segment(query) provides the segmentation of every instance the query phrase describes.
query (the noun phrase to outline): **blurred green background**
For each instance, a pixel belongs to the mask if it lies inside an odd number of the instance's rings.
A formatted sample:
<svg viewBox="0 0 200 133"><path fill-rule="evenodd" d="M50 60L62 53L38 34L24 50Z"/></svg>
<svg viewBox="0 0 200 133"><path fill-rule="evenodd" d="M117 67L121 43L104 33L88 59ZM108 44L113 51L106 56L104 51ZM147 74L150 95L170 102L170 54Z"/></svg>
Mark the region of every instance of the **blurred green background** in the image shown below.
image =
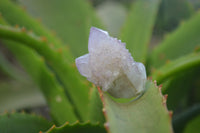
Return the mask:
<svg viewBox="0 0 200 133"><path fill-rule="evenodd" d="M72 2L70 0L66 0L61 2L50 0L12 0L12 2L20 6L25 11L35 18L41 25L50 30L52 34L59 38L62 43L66 44L66 49L69 49L74 58L73 59L82 55L88 53L87 47L90 27L93 26L107 30L111 36L117 37L121 40L121 34L132 7L133 0L79 0ZM48 113L49 109L46 105L45 100L38 87L24 70L23 68L10 51L0 41L0 63L2 64L0 68L0 112L16 110L17 111L25 110L27 112L32 112L43 115L48 119L51 119ZM162 83L163 85L163 93L168 94L168 101L167 105L169 110L173 110L174 114L173 118L173 122L181 123L175 128L178 128L177 132L200 132L199 124L200 122L200 104L199 106L200 98L200 67L195 67L169 79ZM151 58L151 53L157 45L161 44L164 39L172 33L184 23L194 16L200 10L200 0L161 0L157 15L155 20L155 24L152 29L152 35L149 41L148 56ZM152 69L160 67L162 63L155 64L151 66L151 59L148 59L145 63L147 67L148 76L152 71ZM19 24L15 20L19 16L13 16L9 18L9 12L6 19L13 25ZM187 119L187 124L181 124L183 116L187 116L183 119ZM182 49L190 49L190 43L188 46ZM0 7L0 12L3 12L3 8ZM29 25L28 30L31 30L31 25ZM188 116L188 112L192 112L190 116ZM200 45L200 41L198 41L198 46ZM35 34L39 33L39 29ZM175 49L175 53L179 49ZM200 22L198 26L200 28ZM169 58L170 60L175 58ZM165 61L169 59L166 58Z"/></svg>

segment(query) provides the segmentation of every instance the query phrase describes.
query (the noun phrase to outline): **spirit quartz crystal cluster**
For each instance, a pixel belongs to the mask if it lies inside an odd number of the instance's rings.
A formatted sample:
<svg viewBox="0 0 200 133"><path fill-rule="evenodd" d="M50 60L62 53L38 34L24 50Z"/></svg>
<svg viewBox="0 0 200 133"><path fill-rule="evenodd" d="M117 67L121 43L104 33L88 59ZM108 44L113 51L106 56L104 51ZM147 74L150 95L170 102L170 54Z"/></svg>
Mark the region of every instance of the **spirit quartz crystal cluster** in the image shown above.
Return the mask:
<svg viewBox="0 0 200 133"><path fill-rule="evenodd" d="M128 50L126 49L125 44L115 38L109 36L108 32L102 30L94 27L93 26L90 30L89 40L88 45L88 49L89 53L80 57L76 59L76 64L78 69L80 73L84 76L90 81L96 85L102 87L102 90L107 92L111 95L116 98L131 98L140 94L144 91L146 78L146 71L144 65L141 63L135 62L132 57Z"/></svg>

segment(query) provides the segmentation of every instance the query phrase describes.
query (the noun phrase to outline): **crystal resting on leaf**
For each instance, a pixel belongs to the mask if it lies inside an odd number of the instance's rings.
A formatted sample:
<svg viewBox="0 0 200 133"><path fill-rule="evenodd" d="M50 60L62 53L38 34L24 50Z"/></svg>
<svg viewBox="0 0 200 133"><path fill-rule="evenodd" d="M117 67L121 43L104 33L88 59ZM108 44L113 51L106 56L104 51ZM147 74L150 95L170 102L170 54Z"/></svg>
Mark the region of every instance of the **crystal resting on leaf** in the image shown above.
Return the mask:
<svg viewBox="0 0 200 133"><path fill-rule="evenodd" d="M88 46L89 54L84 55L76 59L76 65L80 73L90 81L96 85L102 87L102 90L107 92L111 95L116 98L131 98L140 94L144 91L144 87L146 80L146 71L144 65L141 63L135 62L132 57L128 50L126 49L125 44L115 38L109 36L108 32L102 30L94 27L90 29L89 41Z"/></svg>

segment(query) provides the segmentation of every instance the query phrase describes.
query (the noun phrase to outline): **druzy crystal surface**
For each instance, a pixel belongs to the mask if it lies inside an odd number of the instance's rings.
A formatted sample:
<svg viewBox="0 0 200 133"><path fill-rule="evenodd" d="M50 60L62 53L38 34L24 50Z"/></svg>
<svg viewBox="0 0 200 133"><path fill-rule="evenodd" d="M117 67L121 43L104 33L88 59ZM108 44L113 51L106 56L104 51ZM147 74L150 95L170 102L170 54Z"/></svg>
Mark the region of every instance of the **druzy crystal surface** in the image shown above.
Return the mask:
<svg viewBox="0 0 200 133"><path fill-rule="evenodd" d="M141 63L135 62L128 50L126 48L124 43L117 39L109 36L108 32L102 30L94 27L93 26L90 30L89 40L88 45L88 49L89 53L80 57L76 59L76 64L78 69L80 73L84 76L90 81L96 85L102 87L102 90L107 92L114 97L119 98L130 98L138 95L143 92L146 79L146 71L144 65Z"/></svg>

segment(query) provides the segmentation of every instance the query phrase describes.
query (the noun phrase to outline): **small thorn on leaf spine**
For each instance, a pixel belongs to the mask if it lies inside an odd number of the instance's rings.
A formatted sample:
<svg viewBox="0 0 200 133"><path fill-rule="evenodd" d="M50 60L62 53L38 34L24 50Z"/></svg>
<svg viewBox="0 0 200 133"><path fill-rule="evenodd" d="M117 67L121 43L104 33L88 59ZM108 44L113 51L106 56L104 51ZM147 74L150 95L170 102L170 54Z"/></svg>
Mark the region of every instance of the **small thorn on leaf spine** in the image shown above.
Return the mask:
<svg viewBox="0 0 200 133"><path fill-rule="evenodd" d="M107 122L104 124L104 128L105 127L108 132L109 130L109 123Z"/></svg>
<svg viewBox="0 0 200 133"><path fill-rule="evenodd" d="M105 114L106 110L104 107L102 110Z"/></svg>
<svg viewBox="0 0 200 133"><path fill-rule="evenodd" d="M195 53L200 52L200 46L196 46L194 50L194 52L197 52Z"/></svg>
<svg viewBox="0 0 200 133"><path fill-rule="evenodd" d="M158 81L154 80L154 84L157 88L157 82Z"/></svg>
<svg viewBox="0 0 200 133"><path fill-rule="evenodd" d="M21 30L22 32L26 32L26 28L24 27L22 27Z"/></svg>
<svg viewBox="0 0 200 133"><path fill-rule="evenodd" d="M173 115L173 111L169 111L169 115L171 119Z"/></svg>
<svg viewBox="0 0 200 133"><path fill-rule="evenodd" d="M166 61L166 64L169 64L171 62L168 58Z"/></svg>
<svg viewBox="0 0 200 133"><path fill-rule="evenodd" d="M15 28L18 29L19 27L18 23L17 25L16 23Z"/></svg>
<svg viewBox="0 0 200 133"><path fill-rule="evenodd" d="M43 42L47 42L47 41L46 37L42 36L40 38Z"/></svg>
<svg viewBox="0 0 200 133"><path fill-rule="evenodd" d="M163 103L163 105L166 105L168 95L166 94L165 94L162 99Z"/></svg>

